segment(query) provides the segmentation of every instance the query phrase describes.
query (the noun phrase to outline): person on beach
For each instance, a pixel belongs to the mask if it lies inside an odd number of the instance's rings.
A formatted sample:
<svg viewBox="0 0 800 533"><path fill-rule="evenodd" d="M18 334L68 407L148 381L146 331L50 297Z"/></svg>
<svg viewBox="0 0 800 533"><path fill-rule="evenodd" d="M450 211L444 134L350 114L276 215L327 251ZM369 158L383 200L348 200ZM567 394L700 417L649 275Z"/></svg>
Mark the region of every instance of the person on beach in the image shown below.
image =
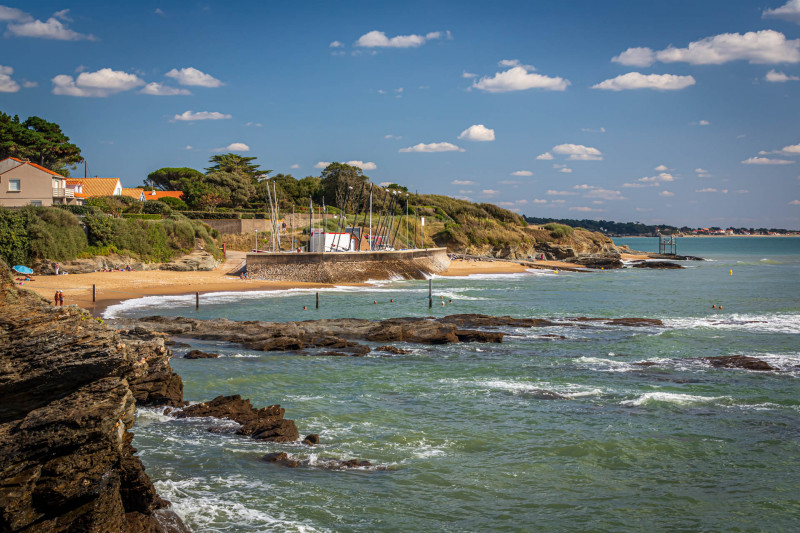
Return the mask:
<svg viewBox="0 0 800 533"><path fill-rule="evenodd" d="M59 265L57 262L54 262L53 265L55 273L55 275L59 275L60 266Z"/></svg>
<svg viewBox="0 0 800 533"><path fill-rule="evenodd" d="M64 303L64 295L63 290L59 290L59 297L58 295L59 302L59 306L63 307Z"/></svg>
<svg viewBox="0 0 800 533"><path fill-rule="evenodd" d="M59 292L58 289L55 293L54 298L54 306L58 306L59 300Z"/></svg>

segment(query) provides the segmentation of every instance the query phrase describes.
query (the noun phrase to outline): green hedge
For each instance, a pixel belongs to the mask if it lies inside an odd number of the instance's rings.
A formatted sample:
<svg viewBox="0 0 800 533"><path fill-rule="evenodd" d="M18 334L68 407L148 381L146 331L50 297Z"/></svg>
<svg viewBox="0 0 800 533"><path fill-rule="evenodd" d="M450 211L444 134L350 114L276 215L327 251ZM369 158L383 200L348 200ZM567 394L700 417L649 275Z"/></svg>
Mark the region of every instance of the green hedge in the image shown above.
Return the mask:
<svg viewBox="0 0 800 533"><path fill-rule="evenodd" d="M159 214L141 213L124 213L120 216L127 219L132 219L155 220L161 220L163 216Z"/></svg>
<svg viewBox="0 0 800 533"><path fill-rule="evenodd" d="M221 213L215 212L193 211L180 211L180 213L190 219L238 219L242 217L238 213Z"/></svg>

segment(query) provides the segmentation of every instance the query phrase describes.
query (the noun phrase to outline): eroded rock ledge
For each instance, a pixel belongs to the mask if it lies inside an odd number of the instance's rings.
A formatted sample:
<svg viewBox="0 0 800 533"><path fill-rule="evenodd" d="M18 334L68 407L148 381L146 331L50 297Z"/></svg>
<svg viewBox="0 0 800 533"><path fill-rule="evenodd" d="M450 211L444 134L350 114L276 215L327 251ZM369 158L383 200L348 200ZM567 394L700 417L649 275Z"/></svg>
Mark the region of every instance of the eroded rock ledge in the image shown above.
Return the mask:
<svg viewBox="0 0 800 533"><path fill-rule="evenodd" d="M596 324L632 327L663 326L661 320L641 318L597 318L575 317L555 321L546 319L502 317L476 314L459 314L441 318L419 317L396 318L377 321L364 319L330 319L290 322L236 321L224 319L203 320L180 317L151 316L138 319L117 319L108 322L124 331L187 337L198 339L231 342L253 350L264 351L298 351L303 354L305 349L323 348L327 350L309 355L364 355L370 352L369 346L358 344L357 340L377 343L400 342L424 344L447 344L461 342L501 342L506 333L496 329L500 327L540 327L574 325L589 327ZM377 350L386 351L386 346L380 346Z"/></svg>
<svg viewBox="0 0 800 533"><path fill-rule="evenodd" d="M182 382L169 366L169 353L162 339L145 340L110 329L75 307L53 308L34 295L13 286L6 266L0 262L0 447L0 531L60 532L64 531L173 533L189 531L180 518L169 510L169 503L158 496L131 444L135 405L161 404L182 405Z"/></svg>

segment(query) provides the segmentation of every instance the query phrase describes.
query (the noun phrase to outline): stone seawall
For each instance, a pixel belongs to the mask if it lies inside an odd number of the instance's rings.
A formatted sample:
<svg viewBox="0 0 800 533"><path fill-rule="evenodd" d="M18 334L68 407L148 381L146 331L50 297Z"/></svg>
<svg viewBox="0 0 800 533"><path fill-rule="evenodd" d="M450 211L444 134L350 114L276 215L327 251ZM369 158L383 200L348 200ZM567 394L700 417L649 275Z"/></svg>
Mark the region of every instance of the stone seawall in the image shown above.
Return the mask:
<svg viewBox="0 0 800 533"><path fill-rule="evenodd" d="M253 254L247 254L247 274L252 279L313 282L320 283L356 283L365 281L397 278L410 279L424 279L432 274L441 273L449 267L450 260L445 248L433 248L435 249L379 252L360 252Z"/></svg>

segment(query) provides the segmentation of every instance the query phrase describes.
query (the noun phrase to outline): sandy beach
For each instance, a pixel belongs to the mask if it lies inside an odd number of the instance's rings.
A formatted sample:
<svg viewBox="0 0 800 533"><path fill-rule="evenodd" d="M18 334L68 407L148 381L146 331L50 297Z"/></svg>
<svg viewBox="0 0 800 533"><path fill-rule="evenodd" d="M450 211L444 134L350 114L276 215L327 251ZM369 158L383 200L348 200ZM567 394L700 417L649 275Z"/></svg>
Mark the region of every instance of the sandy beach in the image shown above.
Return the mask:
<svg viewBox="0 0 800 533"><path fill-rule="evenodd" d="M52 303L54 294L58 290L64 290L64 305L75 304L90 311L99 316L107 307L123 300L148 296L219 292L226 291L253 291L284 290L294 288L321 288L333 286L328 284L288 281L243 280L236 276L227 275L230 271L239 265L244 257L244 252L229 252L227 260L212 271L179 272L154 270L150 271L99 272L53 276L35 276L34 281L24 282L24 287L35 292ZM524 272L532 266L506 261L479 261L453 260L448 271L442 272L443 276L467 276L473 274L510 274ZM576 265L555 261L536 261L533 268L556 269L574 269ZM92 285L96 286L96 302L92 301Z"/></svg>

